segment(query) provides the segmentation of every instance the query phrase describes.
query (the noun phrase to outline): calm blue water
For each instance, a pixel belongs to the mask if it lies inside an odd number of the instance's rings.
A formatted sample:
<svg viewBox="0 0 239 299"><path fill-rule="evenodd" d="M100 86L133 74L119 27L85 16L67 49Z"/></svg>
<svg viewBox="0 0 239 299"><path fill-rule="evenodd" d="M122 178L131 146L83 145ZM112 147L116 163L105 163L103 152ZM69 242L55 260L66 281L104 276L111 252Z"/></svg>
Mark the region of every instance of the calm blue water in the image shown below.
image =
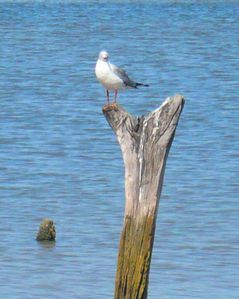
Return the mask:
<svg viewBox="0 0 239 299"><path fill-rule="evenodd" d="M112 62L124 67L133 78L150 84L150 88L121 93L119 100L122 106L132 113L139 115L151 111L159 106L167 96L182 93L187 100L169 156L159 210L149 289L149 299L226 299L237 299L239 292L239 204L238 200L239 186L238 172L239 166L239 120L238 87L239 69L238 46L239 29L238 24L239 2L202 3L198 4L180 1L158 1L145 3L133 1L88 3L67 2L57 3L38 3L30 2L20 3L0 2L0 87L1 91L0 116L0 299L33 299L37 298L58 299L111 299L113 295L118 242L122 224L124 205L124 171L120 150L113 134L101 112L105 99L104 90L95 80L94 67L99 51L106 48L110 53ZM44 217L52 218L56 222L57 242L53 247L41 245L34 240L39 224Z"/></svg>

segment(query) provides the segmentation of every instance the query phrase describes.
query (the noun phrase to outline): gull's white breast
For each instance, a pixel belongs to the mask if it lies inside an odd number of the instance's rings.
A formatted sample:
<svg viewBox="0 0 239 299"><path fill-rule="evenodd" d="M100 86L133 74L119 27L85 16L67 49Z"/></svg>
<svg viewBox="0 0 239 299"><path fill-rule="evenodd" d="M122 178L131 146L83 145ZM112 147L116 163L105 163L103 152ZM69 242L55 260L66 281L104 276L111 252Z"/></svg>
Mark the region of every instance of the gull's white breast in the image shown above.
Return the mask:
<svg viewBox="0 0 239 299"><path fill-rule="evenodd" d="M98 60L96 64L95 71L96 76L97 78L104 87L109 90L116 90L121 89L124 87L124 83L122 79L120 78L115 74L113 72L110 67L108 63L100 60Z"/></svg>

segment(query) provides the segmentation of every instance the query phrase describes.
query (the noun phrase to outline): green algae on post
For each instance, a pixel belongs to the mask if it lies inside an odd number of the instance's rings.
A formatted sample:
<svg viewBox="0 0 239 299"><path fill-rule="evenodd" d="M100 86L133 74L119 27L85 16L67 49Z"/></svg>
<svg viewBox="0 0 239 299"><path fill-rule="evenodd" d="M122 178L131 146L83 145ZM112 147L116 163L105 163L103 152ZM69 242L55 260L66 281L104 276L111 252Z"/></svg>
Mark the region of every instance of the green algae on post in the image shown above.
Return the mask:
<svg viewBox="0 0 239 299"><path fill-rule="evenodd" d="M53 220L45 218L46 219L43 219L40 225L39 230L37 234L36 239L38 241L55 241L56 236L56 232L55 227Z"/></svg>

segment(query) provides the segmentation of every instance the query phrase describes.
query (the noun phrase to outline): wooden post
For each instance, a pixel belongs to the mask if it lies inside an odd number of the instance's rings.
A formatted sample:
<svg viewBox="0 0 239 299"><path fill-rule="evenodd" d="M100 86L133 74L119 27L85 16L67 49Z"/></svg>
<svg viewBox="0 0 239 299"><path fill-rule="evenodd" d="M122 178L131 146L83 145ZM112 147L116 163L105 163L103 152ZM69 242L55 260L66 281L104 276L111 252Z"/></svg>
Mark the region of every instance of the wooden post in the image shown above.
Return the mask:
<svg viewBox="0 0 239 299"><path fill-rule="evenodd" d="M177 95L169 98L157 109L145 116L139 117L134 117L128 113L117 104L110 104L103 107L103 112L106 118L116 135L121 148L125 167L125 214L123 228L120 239L114 299L146 299L149 277L150 264L154 238L157 211L167 157L184 103L184 99L181 95Z"/></svg>

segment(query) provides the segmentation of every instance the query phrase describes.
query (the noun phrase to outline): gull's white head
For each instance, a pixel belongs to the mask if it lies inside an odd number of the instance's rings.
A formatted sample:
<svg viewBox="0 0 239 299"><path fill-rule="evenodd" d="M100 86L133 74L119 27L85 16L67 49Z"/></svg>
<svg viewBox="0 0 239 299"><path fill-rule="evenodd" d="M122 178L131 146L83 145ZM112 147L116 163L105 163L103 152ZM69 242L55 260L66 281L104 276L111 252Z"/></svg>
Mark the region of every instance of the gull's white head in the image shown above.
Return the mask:
<svg viewBox="0 0 239 299"><path fill-rule="evenodd" d="M102 50L99 54L99 58L102 62L103 61L107 62L109 58L109 56L108 52L103 50L103 52Z"/></svg>

